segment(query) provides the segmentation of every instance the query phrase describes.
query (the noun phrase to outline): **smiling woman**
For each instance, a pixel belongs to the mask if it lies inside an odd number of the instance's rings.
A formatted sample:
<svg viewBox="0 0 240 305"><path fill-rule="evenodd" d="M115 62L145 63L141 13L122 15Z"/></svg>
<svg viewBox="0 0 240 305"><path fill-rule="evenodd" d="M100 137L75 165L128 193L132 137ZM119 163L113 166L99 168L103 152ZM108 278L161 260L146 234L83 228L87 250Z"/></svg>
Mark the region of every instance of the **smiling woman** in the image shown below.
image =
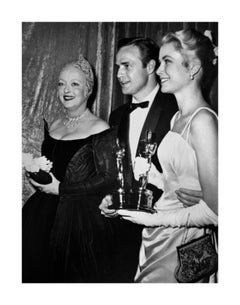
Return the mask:
<svg viewBox="0 0 240 305"><path fill-rule="evenodd" d="M31 183L37 190L29 199L23 207L22 220L23 282L105 282L108 278L108 266L111 270L111 262L114 257L110 249L113 245L110 224L107 219L103 218L99 212L98 205L105 193L115 185L115 156L114 151L116 139L115 132L107 123L92 113L87 107L87 102L93 88L93 74L90 64L81 56L78 61L70 63L63 67L59 76L58 89L58 96L61 104L64 108L64 115L53 122L49 129L45 122L45 137L42 146L42 155L52 162L51 174L52 182L47 184L40 184L29 177Z"/></svg>
<svg viewBox="0 0 240 305"><path fill-rule="evenodd" d="M186 86L195 84L194 79L196 79L200 87L204 100L211 104L209 94L216 76L217 68L216 70L217 60L216 47L212 42L208 36L206 36L199 32L194 30L187 30L185 31L179 31L175 33L168 33L162 40L162 47L159 56L159 60L161 64L157 72L160 77L163 87L162 91L175 94L178 90L180 85L183 89ZM169 84L173 86L168 89L166 88ZM178 86L174 88L174 84Z"/></svg>
<svg viewBox="0 0 240 305"><path fill-rule="evenodd" d="M75 110L74 108L80 108L80 106L86 107L87 95L86 78L84 74L79 68L75 67L72 65L68 65L61 71L58 84L58 95L60 100L64 107L68 109ZM77 111L77 112L81 111L81 109ZM69 102L72 101L71 103Z"/></svg>
<svg viewBox="0 0 240 305"><path fill-rule="evenodd" d="M126 220L145 226L143 231L138 270L135 277L136 282L176 283L178 279L175 275L175 271L178 265L178 249L182 243L188 243L203 236L207 230L215 240L218 222L218 174L217 129L218 125L216 113L211 109L206 99L207 90L213 75L216 58L213 46L209 38L197 31L189 29L167 34L163 39L159 55L160 65L157 72L161 80L161 92L175 94L179 110L172 118L170 130L159 145L157 155L163 171L161 175L153 165L149 171L149 182L163 190L163 194L154 206L156 213L137 212L120 210L118 212ZM203 197L197 205L186 206L180 201L176 190L181 188L191 188L203 191ZM203 274L201 278L195 278L195 281L204 282L216 282L217 278L215 273L216 269L212 269L209 273ZM140 162L145 161L138 158L135 163L135 174L139 173L137 179L144 171ZM204 267L194 265L195 271ZM194 260L200 261L198 252ZM188 260L186 264L190 264Z"/></svg>
<svg viewBox="0 0 240 305"><path fill-rule="evenodd" d="M59 139L72 140L80 138L78 137L84 138L96 132L102 131L108 127L107 123L91 113L87 106L88 99L92 92L93 88L93 73L89 64L86 63L84 58L80 57L79 61L70 63L64 66L59 76L58 87L58 96L60 101L64 108L64 117L55 121L50 128L50 132L54 138Z"/></svg>

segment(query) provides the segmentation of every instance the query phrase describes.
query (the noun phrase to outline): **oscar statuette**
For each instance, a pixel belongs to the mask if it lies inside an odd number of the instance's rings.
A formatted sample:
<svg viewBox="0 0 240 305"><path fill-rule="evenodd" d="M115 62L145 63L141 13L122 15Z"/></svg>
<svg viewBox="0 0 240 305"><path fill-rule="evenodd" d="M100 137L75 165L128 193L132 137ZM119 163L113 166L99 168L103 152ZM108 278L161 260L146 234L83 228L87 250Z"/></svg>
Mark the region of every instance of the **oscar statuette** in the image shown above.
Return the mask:
<svg viewBox="0 0 240 305"><path fill-rule="evenodd" d="M152 191L147 188L148 179L148 175L151 165L151 159L157 148L157 143L152 141L152 131L148 130L146 134L146 138L139 143L138 156L146 158L149 165L147 171L140 175L139 182L139 186L134 189L126 190L124 182L124 174L123 159L125 155L125 148L120 147L118 138L116 142L117 146L116 155L116 160L118 173L117 178L118 182L118 186L117 190L113 194L113 203L112 207L115 209L125 209L139 211L143 211L151 213L154 213L155 211L152 206L153 196Z"/></svg>
<svg viewBox="0 0 240 305"><path fill-rule="evenodd" d="M152 137L152 131L147 129L146 133L146 137L145 139L140 141L138 151L138 156L147 159L148 167L147 171L140 175L139 180L139 187L137 190L133 190L132 199L133 197L132 201L136 202L136 206L135 209L138 210L154 213L154 209L152 208L153 194L151 190L147 189L148 178L148 174L151 167L151 161L152 157L156 151L157 147L157 143L153 142Z"/></svg>
<svg viewBox="0 0 240 305"><path fill-rule="evenodd" d="M126 201L125 190L124 186L125 186L124 182L123 165L123 158L125 155L125 149L121 147L119 143L119 139L117 137L116 142L116 161L118 174L117 175L118 186L117 190L113 193L113 205L112 207L116 209L123 208L125 205Z"/></svg>

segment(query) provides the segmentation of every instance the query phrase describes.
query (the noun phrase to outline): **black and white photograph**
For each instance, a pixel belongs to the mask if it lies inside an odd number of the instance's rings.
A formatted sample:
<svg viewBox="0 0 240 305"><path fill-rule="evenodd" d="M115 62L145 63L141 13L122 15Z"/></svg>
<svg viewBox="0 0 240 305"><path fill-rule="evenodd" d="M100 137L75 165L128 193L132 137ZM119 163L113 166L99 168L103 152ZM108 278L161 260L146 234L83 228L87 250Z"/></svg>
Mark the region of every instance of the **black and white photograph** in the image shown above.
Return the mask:
<svg viewBox="0 0 240 305"><path fill-rule="evenodd" d="M114 3L107 1L82 4L78 2L42 4L24 3L19 11L14 12L10 20L2 22L4 49L4 77L8 84L4 91L3 127L3 202L6 209L1 215L2 263L1 281L5 287L3 297L7 304L35 304L70 303L107 304L184 303L192 300L196 304L208 304L228 299L236 293L238 252L236 239L238 210L236 197L237 189L238 158L237 137L237 111L230 103L238 103L232 95L237 88L236 77L230 70L237 72L237 18L227 21L220 12L222 8L206 2L194 4L187 0L182 3L158 3L154 0L147 3ZM15 104L6 103L12 98ZM11 46L13 39L18 46Z"/></svg>
<svg viewBox="0 0 240 305"><path fill-rule="evenodd" d="M218 262L218 163L217 108L218 24L213 22L157 22L113 22L45 23L22 23L23 51L22 79L23 83L23 176L24 188L22 218L22 282L27 283L169 283L217 282Z"/></svg>

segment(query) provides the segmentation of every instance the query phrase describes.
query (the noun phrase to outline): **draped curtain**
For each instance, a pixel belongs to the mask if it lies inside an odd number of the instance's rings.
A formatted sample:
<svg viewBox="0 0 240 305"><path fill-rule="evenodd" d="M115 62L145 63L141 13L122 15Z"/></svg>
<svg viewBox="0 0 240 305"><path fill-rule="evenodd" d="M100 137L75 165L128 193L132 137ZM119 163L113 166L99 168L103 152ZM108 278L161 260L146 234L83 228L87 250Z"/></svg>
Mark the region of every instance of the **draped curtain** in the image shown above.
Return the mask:
<svg viewBox="0 0 240 305"><path fill-rule="evenodd" d="M116 75L116 68L114 65L116 50L116 46L119 39L124 37L141 36L149 37L153 39L158 43L166 32L178 30L190 27L201 31L210 30L213 32L216 45L218 38L218 22L73 22L28 22L22 24L22 146L23 152L32 152L36 157L40 155L41 144L43 139L43 118L50 124L61 114L62 109L57 97L57 85L59 73L63 65L69 62L77 60L80 54L87 58L93 68L96 77L94 90L89 102L92 111L103 119L107 120L111 111L125 102L126 96L122 95L120 87L117 82ZM23 204L33 191L23 172ZM213 107L217 110L217 81L212 90L211 98Z"/></svg>

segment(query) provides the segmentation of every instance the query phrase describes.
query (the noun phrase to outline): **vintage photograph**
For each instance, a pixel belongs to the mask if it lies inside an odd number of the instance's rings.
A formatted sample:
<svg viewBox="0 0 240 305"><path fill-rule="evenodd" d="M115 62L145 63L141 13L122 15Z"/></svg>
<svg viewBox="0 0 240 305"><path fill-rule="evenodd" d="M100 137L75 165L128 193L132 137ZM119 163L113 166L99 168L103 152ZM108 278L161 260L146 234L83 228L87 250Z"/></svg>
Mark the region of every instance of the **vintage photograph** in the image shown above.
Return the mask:
<svg viewBox="0 0 240 305"><path fill-rule="evenodd" d="M218 283L218 22L96 22L22 22L22 220L22 283Z"/></svg>

